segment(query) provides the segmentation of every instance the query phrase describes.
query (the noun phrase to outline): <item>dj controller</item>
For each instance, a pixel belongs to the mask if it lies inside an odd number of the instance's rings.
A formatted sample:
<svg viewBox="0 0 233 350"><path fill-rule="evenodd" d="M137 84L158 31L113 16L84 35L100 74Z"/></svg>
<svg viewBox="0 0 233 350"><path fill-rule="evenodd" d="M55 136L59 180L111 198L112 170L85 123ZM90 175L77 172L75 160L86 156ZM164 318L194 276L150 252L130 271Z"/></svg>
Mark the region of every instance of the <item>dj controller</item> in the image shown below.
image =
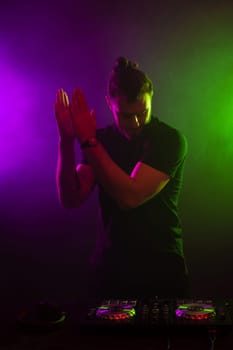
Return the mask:
<svg viewBox="0 0 233 350"><path fill-rule="evenodd" d="M152 297L153 298L139 299L130 298L120 299L108 299L90 302L86 315L81 323L82 328L89 331L106 331L134 333L140 334L145 333L155 333L158 331L191 331L212 330L231 331L233 323L231 302L227 300L219 300L207 298L171 299Z"/></svg>

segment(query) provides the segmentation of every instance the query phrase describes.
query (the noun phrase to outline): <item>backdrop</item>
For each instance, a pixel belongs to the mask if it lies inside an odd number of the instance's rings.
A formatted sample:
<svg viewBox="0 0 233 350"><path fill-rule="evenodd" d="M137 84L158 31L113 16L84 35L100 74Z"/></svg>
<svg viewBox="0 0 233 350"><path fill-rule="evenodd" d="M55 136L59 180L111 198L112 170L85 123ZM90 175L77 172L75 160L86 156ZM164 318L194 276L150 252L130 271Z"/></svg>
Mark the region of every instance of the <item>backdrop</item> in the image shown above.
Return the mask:
<svg viewBox="0 0 233 350"><path fill-rule="evenodd" d="M82 208L69 210L61 208L57 197L55 179L58 137L54 114L54 102L57 89L63 87L70 94L75 86L81 87L86 94L90 108L96 108L98 126L105 126L113 120L105 102L106 85L113 62L120 54L138 62L155 83L153 111L159 118L181 130L188 138L189 152L186 164L184 184L180 201L180 211L184 229L185 250L192 281L193 295L233 296L232 273L233 223L232 219L233 177L233 86L233 1L142 1L64 1L1 1L0 11L0 182L1 199L0 210L1 219L0 272L1 295L8 300L24 300L50 298L60 301L77 298L85 293L87 274L87 259L94 243L97 221L97 200L95 192ZM77 146L77 162L79 159L79 151Z"/></svg>

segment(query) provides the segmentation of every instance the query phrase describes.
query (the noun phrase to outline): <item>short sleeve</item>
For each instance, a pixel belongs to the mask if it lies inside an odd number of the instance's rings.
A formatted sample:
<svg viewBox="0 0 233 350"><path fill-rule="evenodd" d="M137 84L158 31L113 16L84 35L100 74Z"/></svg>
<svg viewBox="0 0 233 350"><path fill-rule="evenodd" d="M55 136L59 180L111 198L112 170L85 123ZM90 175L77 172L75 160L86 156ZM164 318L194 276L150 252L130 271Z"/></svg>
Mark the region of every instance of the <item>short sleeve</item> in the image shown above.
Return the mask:
<svg viewBox="0 0 233 350"><path fill-rule="evenodd" d="M161 128L160 133L156 133L151 136L146 144L145 143L144 152L141 161L165 173L171 177L174 177L175 174L180 165L184 162L188 151L188 146L186 137L180 132L176 129L172 128Z"/></svg>

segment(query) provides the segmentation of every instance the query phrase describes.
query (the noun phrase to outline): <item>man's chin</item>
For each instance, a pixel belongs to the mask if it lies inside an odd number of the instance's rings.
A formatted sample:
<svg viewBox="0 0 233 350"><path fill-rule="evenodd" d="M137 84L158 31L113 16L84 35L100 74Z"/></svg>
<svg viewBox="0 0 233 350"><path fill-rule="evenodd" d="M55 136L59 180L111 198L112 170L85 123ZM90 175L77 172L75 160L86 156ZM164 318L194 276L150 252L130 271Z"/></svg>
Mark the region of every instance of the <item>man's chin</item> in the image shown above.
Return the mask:
<svg viewBox="0 0 233 350"><path fill-rule="evenodd" d="M142 128L131 131L126 132L127 136L127 138L131 140L132 139L136 138L137 137L141 134L142 129L140 129Z"/></svg>

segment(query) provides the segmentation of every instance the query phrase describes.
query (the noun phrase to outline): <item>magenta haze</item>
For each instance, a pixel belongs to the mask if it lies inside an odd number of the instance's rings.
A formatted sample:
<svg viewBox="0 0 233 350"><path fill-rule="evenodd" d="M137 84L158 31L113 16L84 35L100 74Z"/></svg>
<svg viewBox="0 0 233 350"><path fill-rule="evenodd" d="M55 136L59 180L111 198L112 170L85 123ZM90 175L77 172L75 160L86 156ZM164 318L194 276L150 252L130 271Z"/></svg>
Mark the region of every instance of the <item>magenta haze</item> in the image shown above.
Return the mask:
<svg viewBox="0 0 233 350"><path fill-rule="evenodd" d="M139 1L100 1L4 0L0 6L0 211L1 218L0 238L4 237L1 245L0 266L5 267L8 262L10 274L5 268L5 283L1 272L1 287L6 286L12 278L12 299L20 289L39 290L44 283L37 280L38 276L49 285L54 293L71 291L76 285L75 296L80 287L79 279L69 277L68 267L78 278L84 261L94 240L96 225L96 203L94 196L78 211L66 211L60 207L56 193L55 176L58 137L53 108L56 91L62 86L69 94L76 85L83 88L91 108L96 108L98 126L104 126L113 119L105 103L107 80L114 61L120 55L136 60L152 79L155 86L153 112L166 122L180 129L188 137L189 149L180 206L188 258L192 263L195 286L201 289L200 293L212 295L212 289L231 288L221 294L233 295L233 286L229 285L229 278L232 274L232 237L232 158L227 154L221 138L210 141L208 137L209 126L216 124L215 106L218 102L218 94L206 100L208 88L221 92L232 73L233 45L232 2L228 0L199 2L194 0L178 1L150 1L144 5ZM20 268L25 282L16 283ZM34 272L29 276L30 266L39 267L34 278ZM226 159L217 170L215 159ZM206 116L208 106L212 108L213 114ZM58 273L55 264L61 264ZM40 262L47 267L42 271ZM23 258L18 257L21 250ZM50 275L54 263L54 269Z"/></svg>
<svg viewBox="0 0 233 350"><path fill-rule="evenodd" d="M36 96L34 92L35 88L35 82L32 81L29 76L27 77L20 72L19 68L12 63L2 60L0 63L0 74L2 83L0 86L0 92L1 100L5 102L1 104L0 115L1 122L0 135L0 150L1 156L0 171L1 177L6 176L13 172L17 172L17 168L29 160L32 151L31 147L35 148L35 130L32 117L37 104Z"/></svg>

